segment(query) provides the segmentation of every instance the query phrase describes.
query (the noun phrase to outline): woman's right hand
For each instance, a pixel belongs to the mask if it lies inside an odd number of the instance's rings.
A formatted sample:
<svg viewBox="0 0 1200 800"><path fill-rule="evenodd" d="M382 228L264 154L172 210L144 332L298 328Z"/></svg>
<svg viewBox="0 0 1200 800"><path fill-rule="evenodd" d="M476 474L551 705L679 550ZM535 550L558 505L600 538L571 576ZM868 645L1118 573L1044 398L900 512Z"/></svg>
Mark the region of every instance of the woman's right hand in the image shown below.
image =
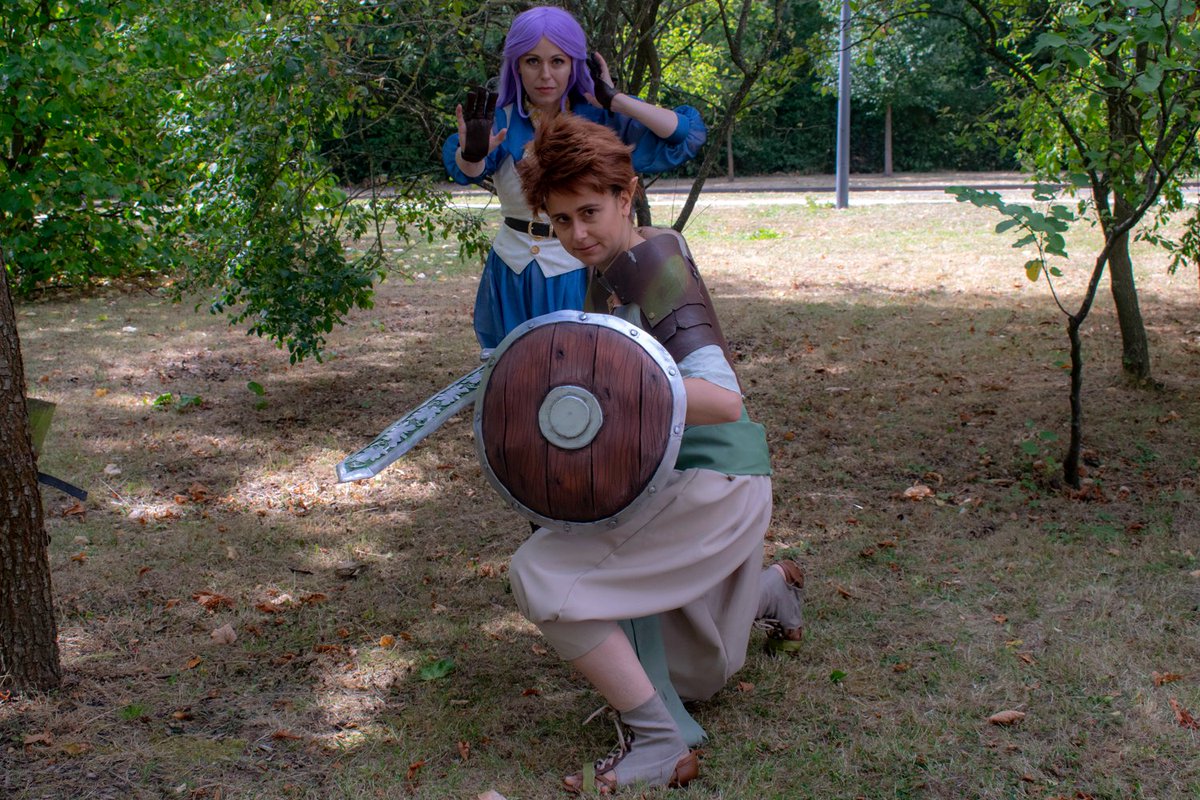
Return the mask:
<svg viewBox="0 0 1200 800"><path fill-rule="evenodd" d="M472 164L480 162L506 138L507 128L492 134L497 95L481 87L475 87L468 92L465 105L460 103L456 108L461 156L462 160Z"/></svg>

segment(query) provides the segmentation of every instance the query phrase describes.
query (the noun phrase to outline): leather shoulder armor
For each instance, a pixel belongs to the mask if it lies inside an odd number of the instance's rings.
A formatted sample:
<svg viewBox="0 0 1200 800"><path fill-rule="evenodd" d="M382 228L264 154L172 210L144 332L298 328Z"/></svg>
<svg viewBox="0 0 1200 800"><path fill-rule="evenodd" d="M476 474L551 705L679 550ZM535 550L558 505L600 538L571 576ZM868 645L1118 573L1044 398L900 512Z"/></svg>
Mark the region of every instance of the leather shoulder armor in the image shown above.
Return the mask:
<svg viewBox="0 0 1200 800"><path fill-rule="evenodd" d="M621 305L636 305L641 309L642 326L664 345L677 362L701 347L712 344L720 345L732 367L729 350L707 290L682 237L672 229L640 228L637 232L647 240L619 256L602 274L594 273L590 282L585 307L590 311L609 312L608 297L614 294Z"/></svg>

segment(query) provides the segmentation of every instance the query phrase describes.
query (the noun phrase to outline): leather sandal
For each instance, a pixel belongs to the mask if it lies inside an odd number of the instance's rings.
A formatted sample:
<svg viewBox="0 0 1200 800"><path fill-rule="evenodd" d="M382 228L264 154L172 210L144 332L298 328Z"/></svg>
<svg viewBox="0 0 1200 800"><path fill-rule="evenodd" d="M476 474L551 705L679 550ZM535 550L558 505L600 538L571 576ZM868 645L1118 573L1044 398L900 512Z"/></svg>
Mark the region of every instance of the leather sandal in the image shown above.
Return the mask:
<svg viewBox="0 0 1200 800"><path fill-rule="evenodd" d="M777 596L773 598L774 602L754 624L767 632L765 647L768 653L777 654L785 653L794 654L800 650L804 631L803 615L805 574L800 564L793 559L776 562L783 572L783 583L787 591L787 597ZM776 565L767 568L773 570Z"/></svg>
<svg viewBox="0 0 1200 800"><path fill-rule="evenodd" d="M613 768L623 755L610 762L614 755L611 752L607 758L599 760L583 772L563 777L563 788L570 794L578 795L595 793L605 797L617 792L622 787L618 784ZM666 785L669 788L680 788L685 786L698 776L699 770L698 750L691 750L677 762Z"/></svg>
<svg viewBox="0 0 1200 800"><path fill-rule="evenodd" d="M617 745L603 758L587 766L584 771L563 778L563 786L569 793L610 795L621 787L633 785L678 787L687 785L700 771L697 752L687 748L679 733L677 724L668 711L660 694L656 693L638 707L618 714L616 718Z"/></svg>

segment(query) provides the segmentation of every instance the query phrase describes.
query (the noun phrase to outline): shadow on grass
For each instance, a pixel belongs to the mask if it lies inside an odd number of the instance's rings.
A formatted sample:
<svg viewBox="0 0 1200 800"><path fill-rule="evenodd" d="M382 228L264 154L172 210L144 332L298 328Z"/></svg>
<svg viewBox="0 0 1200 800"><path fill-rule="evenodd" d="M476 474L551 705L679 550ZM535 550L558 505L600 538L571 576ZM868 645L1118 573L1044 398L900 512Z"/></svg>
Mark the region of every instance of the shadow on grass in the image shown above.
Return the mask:
<svg viewBox="0 0 1200 800"><path fill-rule="evenodd" d="M396 418L478 363L469 325L473 280L384 285L378 306L331 335L332 360L288 368L277 350L185 310L125 296L23 306L20 325L32 391L61 404L43 467L88 486L95 493L83 517L49 494L51 551L68 685L58 695L0 704L4 794L19 798L89 793L97 797L468 797L493 787L514 797L554 797L556 776L607 750L609 730L578 724L599 702L516 613L506 586L507 559L527 534L527 523L502 507L481 476L465 412L374 481L336 486L332 466ZM842 282L829 300L803 300L825 284L797 282L783 299L773 283L710 279L754 417L768 427L777 509L766 552L798 551L810 569L810 639L799 659L777 663L755 652L728 689L695 713L712 735L703 781L688 797L924 797L1176 796L1200 778L1167 699L1200 707L1195 680L1155 685L1149 673L1182 674L1199 661L1196 490L1200 376L1187 303L1145 295L1157 371L1167 390L1131 389L1118 380L1119 348L1111 315L1098 309L1088 327L1085 395L1088 489L1071 496L1056 481L1067 421L1063 325L1047 305L946 290L899 292ZM1029 711L1028 722L1013 730L986 725L987 716L1010 706ZM166 393L201 397L200 405L161 409L147 403ZM235 644L217 645L209 634L227 623L238 633ZM44 729L54 744L22 744ZM930 489L919 501L904 496L916 484Z"/></svg>

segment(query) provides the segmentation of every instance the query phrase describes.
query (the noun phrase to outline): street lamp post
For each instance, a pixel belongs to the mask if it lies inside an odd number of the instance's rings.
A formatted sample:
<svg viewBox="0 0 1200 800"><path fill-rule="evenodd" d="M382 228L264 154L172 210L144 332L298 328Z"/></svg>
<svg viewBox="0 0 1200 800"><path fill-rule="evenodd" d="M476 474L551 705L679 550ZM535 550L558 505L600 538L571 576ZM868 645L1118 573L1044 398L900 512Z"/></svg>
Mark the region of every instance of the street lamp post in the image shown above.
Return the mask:
<svg viewBox="0 0 1200 800"><path fill-rule="evenodd" d="M841 7L839 37L838 102L836 157L836 208L841 209L847 208L849 204L849 158L850 100L850 44L849 40L850 18L849 0L842 0Z"/></svg>

